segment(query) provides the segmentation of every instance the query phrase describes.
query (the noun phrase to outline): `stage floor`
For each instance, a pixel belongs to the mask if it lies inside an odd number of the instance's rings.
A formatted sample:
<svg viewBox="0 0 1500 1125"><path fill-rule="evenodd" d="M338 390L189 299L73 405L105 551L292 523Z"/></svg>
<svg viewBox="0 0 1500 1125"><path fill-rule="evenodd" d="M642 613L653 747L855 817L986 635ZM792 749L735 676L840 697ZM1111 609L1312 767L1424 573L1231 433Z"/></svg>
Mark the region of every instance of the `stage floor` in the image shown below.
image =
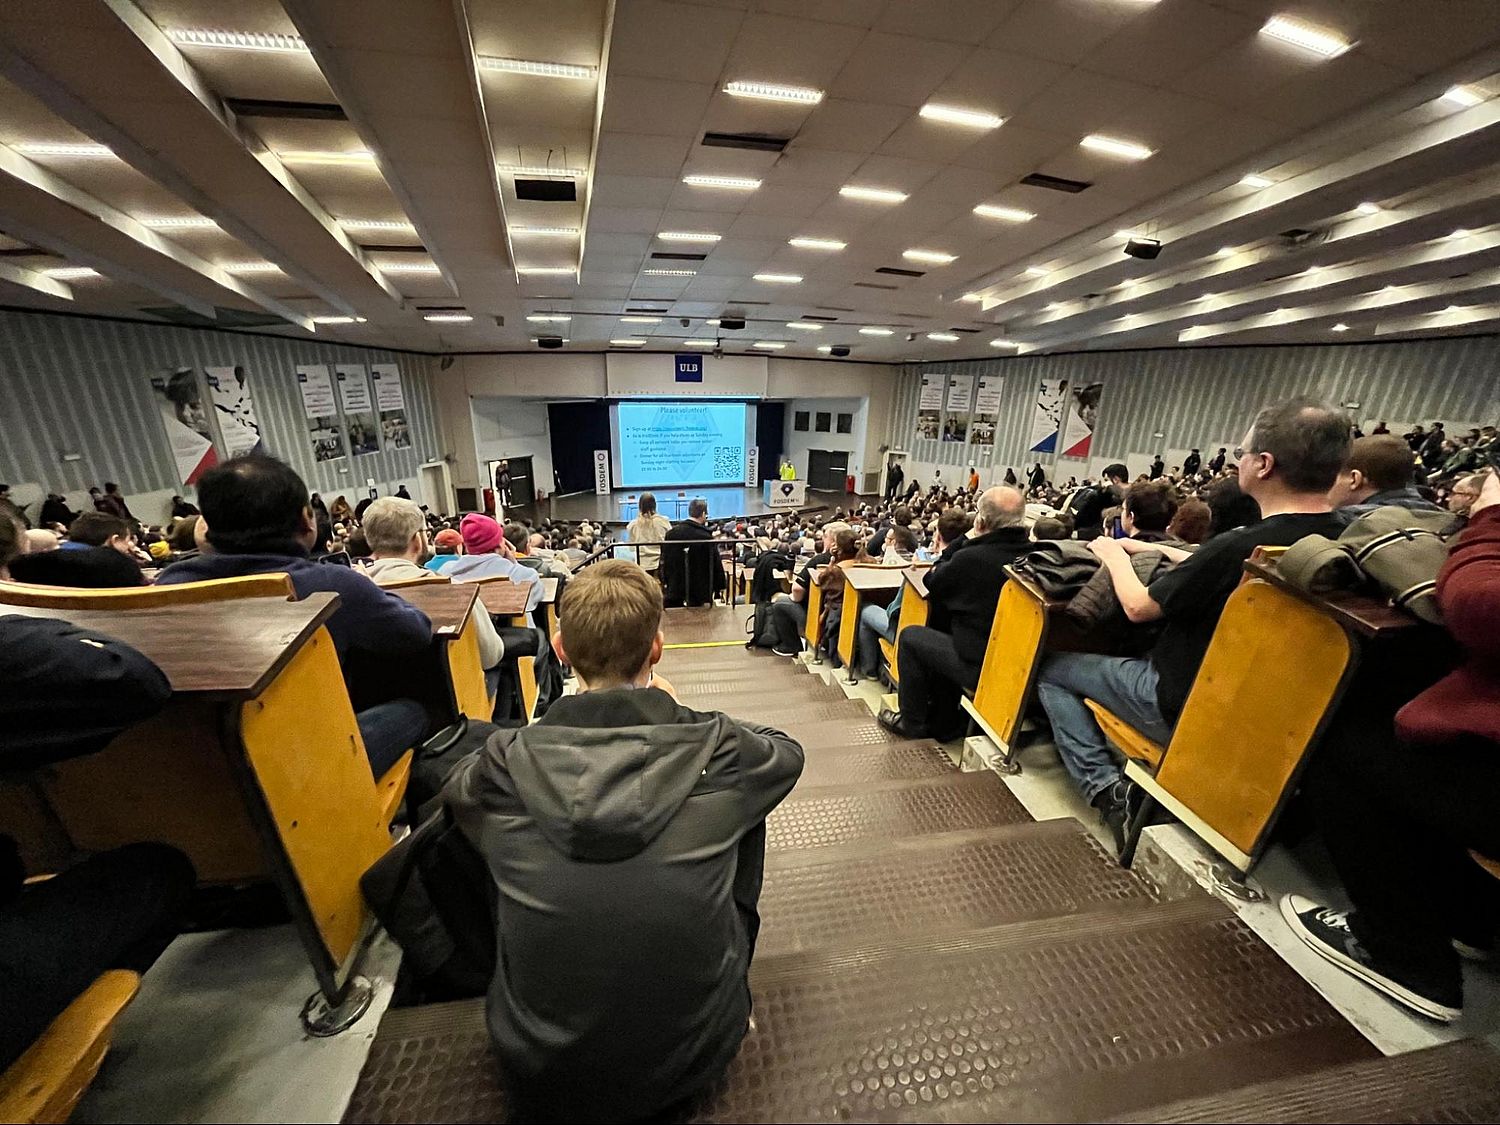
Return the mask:
<svg viewBox="0 0 1500 1125"><path fill-rule="evenodd" d="M688 503L694 496L707 499L709 507L708 517L711 522L739 516L759 517L788 509L772 509L766 505L760 488L736 487L710 487L681 490L661 488L648 490L656 497L659 513L671 520L686 519ZM635 504L629 504L629 516L622 515L627 497L638 498L642 490L619 490L605 496L590 493L551 498L538 505L542 515L571 522L589 520L624 525L635 516ZM799 511L847 505L852 498L843 493L808 491L806 504Z"/></svg>

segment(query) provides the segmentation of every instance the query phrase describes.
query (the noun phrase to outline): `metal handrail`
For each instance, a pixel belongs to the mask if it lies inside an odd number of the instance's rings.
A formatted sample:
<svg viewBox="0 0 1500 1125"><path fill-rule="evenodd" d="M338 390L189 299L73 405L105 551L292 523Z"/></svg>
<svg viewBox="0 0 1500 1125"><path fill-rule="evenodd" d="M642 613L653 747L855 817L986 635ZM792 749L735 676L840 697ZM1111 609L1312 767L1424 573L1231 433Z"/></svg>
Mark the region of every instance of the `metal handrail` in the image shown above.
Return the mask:
<svg viewBox="0 0 1500 1125"><path fill-rule="evenodd" d="M703 544L726 545L737 545L756 542L753 537L728 537L718 536L709 539L681 540L653 540L622 542L612 542L595 550L572 568L575 573L604 558L613 557L614 551L621 547L631 548L635 550L637 565L640 565L640 549L646 547L689 547ZM737 604L738 581L744 565L731 553L729 557L733 565L729 578L729 607L734 608ZM721 565L724 560L723 554L719 553L714 556ZM712 589L712 575L710 575L710 589Z"/></svg>

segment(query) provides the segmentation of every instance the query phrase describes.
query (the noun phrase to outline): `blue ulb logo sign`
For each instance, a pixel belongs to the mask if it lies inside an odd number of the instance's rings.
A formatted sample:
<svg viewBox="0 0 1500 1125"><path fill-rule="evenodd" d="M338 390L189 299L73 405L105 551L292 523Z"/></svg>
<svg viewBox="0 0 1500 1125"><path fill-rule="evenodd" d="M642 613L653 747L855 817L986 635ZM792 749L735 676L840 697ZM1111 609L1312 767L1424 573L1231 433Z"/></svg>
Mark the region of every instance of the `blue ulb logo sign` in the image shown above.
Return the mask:
<svg viewBox="0 0 1500 1125"><path fill-rule="evenodd" d="M675 381L679 383L699 383L703 382L702 358L701 354L678 354L675 358Z"/></svg>

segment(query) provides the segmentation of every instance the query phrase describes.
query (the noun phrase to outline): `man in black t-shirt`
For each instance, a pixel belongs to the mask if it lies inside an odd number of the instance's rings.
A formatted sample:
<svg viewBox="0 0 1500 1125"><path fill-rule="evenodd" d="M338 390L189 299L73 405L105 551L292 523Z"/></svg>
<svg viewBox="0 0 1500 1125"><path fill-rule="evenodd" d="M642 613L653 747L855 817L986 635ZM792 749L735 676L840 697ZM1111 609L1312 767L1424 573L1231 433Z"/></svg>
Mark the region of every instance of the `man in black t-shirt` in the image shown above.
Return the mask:
<svg viewBox="0 0 1500 1125"><path fill-rule="evenodd" d="M1164 622L1160 637L1147 658L1129 658L1063 652L1048 657L1039 674L1038 695L1050 718L1059 754L1077 786L1122 843L1129 785L1084 700L1094 700L1147 736L1165 745L1169 740L1228 599L1238 584L1246 561L1257 545L1287 546L1312 533L1337 538L1341 525L1331 514L1327 493L1350 455L1349 422L1339 409L1310 398L1298 398L1261 410L1237 454L1240 487L1261 505L1261 522L1217 535L1192 554L1158 544L1098 537L1089 546L1110 574L1116 595L1132 623ZM1161 550L1176 566L1145 587L1136 575L1129 555L1140 549Z"/></svg>

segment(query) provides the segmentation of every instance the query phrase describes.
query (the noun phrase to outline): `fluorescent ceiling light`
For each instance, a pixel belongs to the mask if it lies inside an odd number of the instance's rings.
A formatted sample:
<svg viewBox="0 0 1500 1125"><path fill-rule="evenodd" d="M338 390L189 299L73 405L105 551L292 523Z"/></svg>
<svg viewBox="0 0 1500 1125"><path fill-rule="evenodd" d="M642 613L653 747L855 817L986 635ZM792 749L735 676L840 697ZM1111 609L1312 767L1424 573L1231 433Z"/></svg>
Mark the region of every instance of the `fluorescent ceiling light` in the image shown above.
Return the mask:
<svg viewBox="0 0 1500 1125"><path fill-rule="evenodd" d="M724 92L733 96L753 99L810 104L817 104L824 98L824 91L811 88L778 85L751 81L732 81L725 85Z"/></svg>
<svg viewBox="0 0 1500 1125"><path fill-rule="evenodd" d="M1051 272L1048 269L1037 266L1029 266L1025 271L1025 275L1030 277L1037 278L1046 276Z"/></svg>
<svg viewBox="0 0 1500 1125"><path fill-rule="evenodd" d="M509 230L513 236L577 237L579 230L575 227L546 227L514 226Z"/></svg>
<svg viewBox="0 0 1500 1125"><path fill-rule="evenodd" d="M274 263L265 261L226 262L219 267L231 274L265 274L282 272L280 267Z"/></svg>
<svg viewBox="0 0 1500 1125"><path fill-rule="evenodd" d="M688 339L683 341L683 346L692 347L707 347L711 348L717 346L717 341L711 340Z"/></svg>
<svg viewBox="0 0 1500 1125"><path fill-rule="evenodd" d="M1045 311L1057 311L1066 307L1067 302L1063 301L1054 301L1049 303L1045 307Z"/></svg>
<svg viewBox="0 0 1500 1125"><path fill-rule="evenodd" d="M910 260L936 264L948 264L956 260L957 256L943 252L923 249L908 249L903 252L903 257Z"/></svg>
<svg viewBox="0 0 1500 1125"><path fill-rule="evenodd" d="M683 182L690 186L716 188L735 190L757 190L761 183L758 179L700 174L691 174L683 177Z"/></svg>
<svg viewBox="0 0 1500 1125"><path fill-rule="evenodd" d="M217 227L217 222L210 218L202 216L150 216L139 218L137 221L152 229L201 229Z"/></svg>
<svg viewBox="0 0 1500 1125"><path fill-rule="evenodd" d="M887 337L894 334L892 329L881 327L864 327L859 329L860 334L871 336Z"/></svg>
<svg viewBox="0 0 1500 1125"><path fill-rule="evenodd" d="M202 29L168 28L164 32L168 39L181 46L193 46L265 52L290 53L308 53L308 47L298 35L251 32L242 32Z"/></svg>
<svg viewBox="0 0 1500 1125"><path fill-rule="evenodd" d="M575 267L517 267L516 273L524 275L552 276L575 275L577 271Z"/></svg>
<svg viewBox="0 0 1500 1125"><path fill-rule="evenodd" d="M921 107L918 113L921 117L952 124L988 129L997 128L1003 124L1003 118L987 111L972 110L929 102Z"/></svg>
<svg viewBox="0 0 1500 1125"><path fill-rule="evenodd" d="M705 321L705 325L717 327L720 325L720 318L710 318Z"/></svg>
<svg viewBox="0 0 1500 1125"><path fill-rule="evenodd" d="M294 164L352 166L366 166L374 164L374 154L366 149L352 149L340 151L306 150L277 151L275 155L284 163Z"/></svg>
<svg viewBox="0 0 1500 1125"><path fill-rule="evenodd" d="M113 151L106 145L94 143L35 142L15 145L17 151L29 156L98 157L109 157L114 155Z"/></svg>
<svg viewBox="0 0 1500 1125"><path fill-rule="evenodd" d="M643 346L647 341L643 338L618 338L609 340L610 346L623 347L634 347Z"/></svg>
<svg viewBox="0 0 1500 1125"><path fill-rule="evenodd" d="M1153 155L1153 150L1137 143L1099 134L1091 134L1079 141L1082 147L1108 155L1131 160L1143 160Z"/></svg>
<svg viewBox="0 0 1500 1125"><path fill-rule="evenodd" d="M1466 229L1460 228L1452 231L1446 236L1448 239L1455 240L1465 238L1469 236L1471 232Z"/></svg>
<svg viewBox="0 0 1500 1125"><path fill-rule="evenodd" d="M1283 15L1275 15L1270 18L1260 30L1261 34L1326 58L1333 58L1346 52L1353 44L1327 29Z"/></svg>
<svg viewBox="0 0 1500 1125"><path fill-rule="evenodd" d="M839 190L839 194L845 197L869 201L888 203L899 203L905 201L908 197L906 193L891 189L887 189L854 185L844 185Z"/></svg>
<svg viewBox="0 0 1500 1125"><path fill-rule="evenodd" d="M520 177L542 177L578 179L586 176L586 170L581 168L538 166L528 165L499 165L498 170L504 174Z"/></svg>
<svg viewBox="0 0 1500 1125"><path fill-rule="evenodd" d="M473 320L472 315L459 313L435 313L424 315L423 319L428 322L439 323L465 323Z"/></svg>
<svg viewBox="0 0 1500 1125"><path fill-rule="evenodd" d="M842 241L833 239L824 239L805 237L794 237L788 240L790 246L805 249L828 251L841 251L846 248L846 243Z"/></svg>
<svg viewBox="0 0 1500 1125"><path fill-rule="evenodd" d="M591 80L597 75L597 67L593 66L486 56L477 56L479 69L498 72L579 80Z"/></svg>
<svg viewBox="0 0 1500 1125"><path fill-rule="evenodd" d="M650 268L641 270L642 275L655 276L690 277L696 274L696 270L676 269L667 269Z"/></svg>
<svg viewBox="0 0 1500 1125"><path fill-rule="evenodd" d="M664 241L686 242L693 243L715 243L721 240L721 235L709 232L678 231L658 232L657 238Z"/></svg>
<svg viewBox="0 0 1500 1125"><path fill-rule="evenodd" d="M1381 209L1378 205L1372 202L1366 201L1358 204L1356 209L1360 214L1371 215L1379 213Z"/></svg>
<svg viewBox="0 0 1500 1125"><path fill-rule="evenodd" d="M770 350L779 350L784 349L788 346L785 342L771 341L761 341L753 343L752 347Z"/></svg>
<svg viewBox="0 0 1500 1125"><path fill-rule="evenodd" d="M1196 301L1202 302L1206 302L1214 300L1219 296L1215 293L1204 293L1195 298Z"/></svg>
<svg viewBox="0 0 1500 1125"><path fill-rule="evenodd" d="M362 230L388 232L407 232L414 233L415 227L408 221L361 219L338 219L337 224L341 229L358 231Z"/></svg>
<svg viewBox="0 0 1500 1125"><path fill-rule="evenodd" d="M558 314L532 314L527 316L527 321L533 323L566 323L571 321L570 315Z"/></svg>
<svg viewBox="0 0 1500 1125"><path fill-rule="evenodd" d="M817 323L802 321L795 321L793 322L787 322L786 327L793 329L817 331L822 329L822 325Z"/></svg>
<svg viewBox="0 0 1500 1125"><path fill-rule="evenodd" d="M660 324L662 318L657 316L646 316L628 315L619 317L620 323L641 324Z"/></svg>
<svg viewBox="0 0 1500 1125"><path fill-rule="evenodd" d="M97 270L86 267L56 267L42 271L46 277L61 281L90 279L100 276Z"/></svg>
<svg viewBox="0 0 1500 1125"><path fill-rule="evenodd" d="M833 345L821 345L817 347L817 351L821 353L831 353Z"/></svg>
<svg viewBox="0 0 1500 1125"><path fill-rule="evenodd" d="M1216 252L1215 257L1220 258L1224 258L1232 256L1238 252L1235 247L1222 247Z"/></svg>
<svg viewBox="0 0 1500 1125"><path fill-rule="evenodd" d="M394 263L390 264L377 264L376 267L380 272L388 274L415 274L434 275L440 272L439 267L432 263Z"/></svg>
<svg viewBox="0 0 1500 1125"><path fill-rule="evenodd" d="M1254 173L1245 175L1239 180L1240 185L1256 189L1262 189L1272 186L1274 181L1264 176Z"/></svg>
<svg viewBox="0 0 1500 1125"><path fill-rule="evenodd" d="M366 322L366 318L340 315L328 315L324 316L315 316L311 318L314 324L334 325Z"/></svg>
<svg viewBox="0 0 1500 1125"><path fill-rule="evenodd" d="M1329 329L1334 332L1344 332L1349 330L1349 325L1342 323L1337 323Z"/></svg>
<svg viewBox="0 0 1500 1125"><path fill-rule="evenodd" d="M1115 231L1115 237L1119 239L1137 239L1149 237L1136 230L1131 230L1124 229Z"/></svg>
<svg viewBox="0 0 1500 1125"><path fill-rule="evenodd" d="M1471 107L1478 104L1484 100L1483 95L1468 87L1459 85L1455 85L1447 90L1440 99L1454 105L1465 108Z"/></svg>
<svg viewBox="0 0 1500 1125"><path fill-rule="evenodd" d="M983 301L983 295L978 292L970 292L964 294L957 299L960 301L977 303Z"/></svg>
<svg viewBox="0 0 1500 1125"><path fill-rule="evenodd" d="M1004 206L981 204L972 209L974 213L983 217L997 219L1012 222L1026 222L1035 218L1035 214L1026 210Z"/></svg>
<svg viewBox="0 0 1500 1125"><path fill-rule="evenodd" d="M925 337L931 340L945 342L955 342L959 340L960 336L952 333L934 332L928 332Z"/></svg>
<svg viewBox="0 0 1500 1125"><path fill-rule="evenodd" d="M999 338L989 341L991 347L1018 347L1017 343L1008 339Z"/></svg>
<svg viewBox="0 0 1500 1125"><path fill-rule="evenodd" d="M777 284L794 284L799 283L804 279L799 275L774 273L758 273L753 275L753 279L759 282Z"/></svg>

